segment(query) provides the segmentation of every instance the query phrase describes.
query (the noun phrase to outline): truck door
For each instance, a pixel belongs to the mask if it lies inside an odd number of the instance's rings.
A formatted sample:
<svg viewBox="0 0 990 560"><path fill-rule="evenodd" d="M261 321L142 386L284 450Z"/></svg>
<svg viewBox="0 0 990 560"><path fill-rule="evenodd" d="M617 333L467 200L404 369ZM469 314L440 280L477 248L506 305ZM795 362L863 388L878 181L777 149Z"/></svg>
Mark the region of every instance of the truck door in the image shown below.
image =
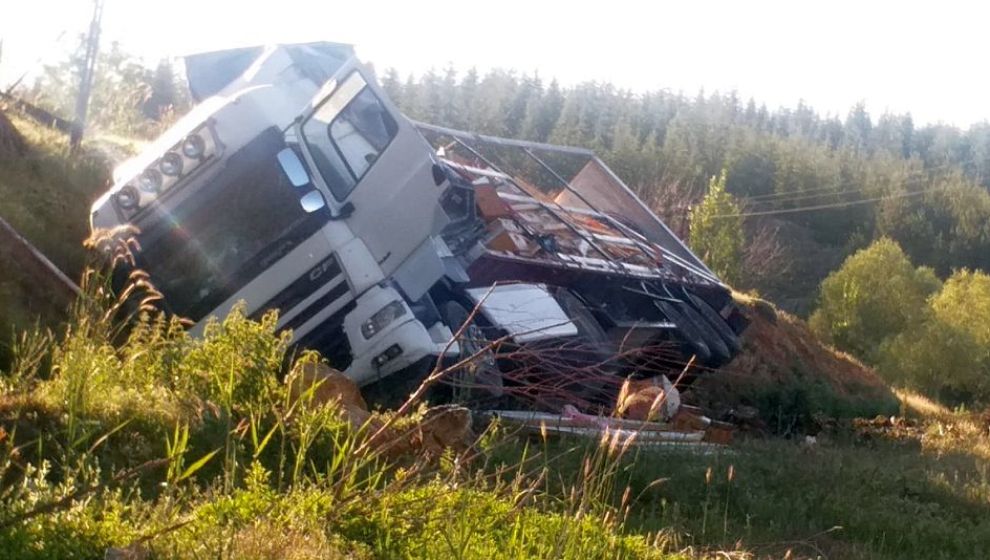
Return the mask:
<svg viewBox="0 0 990 560"><path fill-rule="evenodd" d="M388 276L419 246L442 229L448 220L438 202L442 188L434 180L432 150L425 140L386 97L361 64L352 62L345 65L317 96L306 116L296 130L310 166L318 171L330 206L339 218L345 220L356 237L361 239Z"/></svg>

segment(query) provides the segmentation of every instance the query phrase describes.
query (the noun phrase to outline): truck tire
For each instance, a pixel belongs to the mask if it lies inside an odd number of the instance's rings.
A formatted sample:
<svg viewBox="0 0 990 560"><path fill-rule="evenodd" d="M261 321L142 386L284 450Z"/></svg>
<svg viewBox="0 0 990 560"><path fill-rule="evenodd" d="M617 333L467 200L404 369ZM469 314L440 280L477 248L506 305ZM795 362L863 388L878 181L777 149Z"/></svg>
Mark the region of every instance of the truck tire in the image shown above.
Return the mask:
<svg viewBox="0 0 990 560"><path fill-rule="evenodd" d="M575 388L575 394L594 408L609 408L613 407L620 391L622 380L619 375L619 365L616 359L616 349L592 312L581 298L568 289L560 288L554 292L553 296L578 330L578 337L586 349L582 351L585 361L595 364L603 377L595 380L592 384Z"/></svg>
<svg viewBox="0 0 990 560"><path fill-rule="evenodd" d="M579 336L585 339L607 358L613 351L607 334L586 304L576 295L568 289L562 288L553 293L555 299L577 328Z"/></svg>
<svg viewBox="0 0 990 560"><path fill-rule="evenodd" d="M731 361L732 355L722 338L714 328L704 319L702 315L689 304L683 301L678 307L685 317L692 322L694 326L701 335L711 352L710 359L702 363L711 367L719 367Z"/></svg>
<svg viewBox="0 0 990 560"><path fill-rule="evenodd" d="M718 312L703 299L685 289L684 292L687 297L687 301L691 304L718 333L730 351L734 354L738 354L742 349L742 343L739 336L736 335L726 321L720 316Z"/></svg>
<svg viewBox="0 0 990 560"><path fill-rule="evenodd" d="M673 303L668 301L658 300L654 303L667 319L677 327L676 332L677 336L686 346L688 351L693 354L700 363L708 363L712 357L712 352L703 337L691 321L685 317Z"/></svg>
<svg viewBox="0 0 990 560"><path fill-rule="evenodd" d="M463 305L455 301L448 301L441 304L438 310L445 323L455 335L467 323L458 341L460 352L454 363L460 362L477 355L471 362L450 371L446 381L450 389L452 402L467 403L480 399L501 397L503 392L502 376L499 370L494 350L487 348L491 341L484 329Z"/></svg>

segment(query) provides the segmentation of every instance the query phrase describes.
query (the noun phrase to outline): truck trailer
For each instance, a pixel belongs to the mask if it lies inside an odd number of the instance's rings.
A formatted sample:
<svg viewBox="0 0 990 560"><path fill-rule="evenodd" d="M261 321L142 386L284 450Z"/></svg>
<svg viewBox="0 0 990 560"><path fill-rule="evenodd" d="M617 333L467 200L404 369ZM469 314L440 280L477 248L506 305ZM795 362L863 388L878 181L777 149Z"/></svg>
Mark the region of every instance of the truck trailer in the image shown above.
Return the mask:
<svg viewBox="0 0 990 560"><path fill-rule="evenodd" d="M692 362L701 371L727 364L739 350L744 322L727 287L592 151L481 135L409 120L395 107L349 45L322 42L233 49L186 57L187 80L196 106L144 150L114 170L114 184L91 208L93 230L133 226L138 240L135 262L163 295L164 311L191 321L193 335L240 304L250 318L278 311L277 329L291 331L295 346L316 350L358 384L380 391L405 391L440 364L471 363L456 370L460 385L491 396L556 378L553 390L570 390L589 407L595 391L628 375L658 375Z"/></svg>

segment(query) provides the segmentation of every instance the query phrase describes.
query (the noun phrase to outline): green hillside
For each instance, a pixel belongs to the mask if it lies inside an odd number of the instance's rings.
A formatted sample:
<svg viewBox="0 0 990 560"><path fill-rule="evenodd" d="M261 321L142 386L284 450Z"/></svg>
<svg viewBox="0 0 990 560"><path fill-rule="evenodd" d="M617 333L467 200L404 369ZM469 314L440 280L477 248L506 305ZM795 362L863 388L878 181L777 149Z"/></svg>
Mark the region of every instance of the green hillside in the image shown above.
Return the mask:
<svg viewBox="0 0 990 560"><path fill-rule="evenodd" d="M0 155L0 217L40 250L71 279L78 280L87 259L81 243L89 234L88 213L91 203L107 185L109 171L103 158L84 147L77 155L70 155L68 141L64 134L41 126L8 109L5 113L26 143L26 151L22 154L12 152ZM4 364L15 330L25 329L39 319L44 324L52 324L64 315L65 301L49 293L38 293L38 279L28 274L16 255L6 251L0 252L0 267L4 272L0 277L0 364Z"/></svg>

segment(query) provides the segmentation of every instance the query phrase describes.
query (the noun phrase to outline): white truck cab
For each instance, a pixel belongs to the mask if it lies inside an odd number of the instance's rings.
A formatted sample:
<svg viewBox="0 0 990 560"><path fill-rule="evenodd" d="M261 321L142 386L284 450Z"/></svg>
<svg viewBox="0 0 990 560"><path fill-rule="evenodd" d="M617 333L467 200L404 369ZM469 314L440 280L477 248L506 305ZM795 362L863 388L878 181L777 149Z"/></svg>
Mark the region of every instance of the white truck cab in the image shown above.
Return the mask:
<svg viewBox="0 0 990 560"><path fill-rule="evenodd" d="M204 55L217 67L242 62L243 72L206 98L146 150L114 171L115 185L92 207L92 227L109 228L129 222L140 229L138 262L165 297L167 310L195 321L194 334L212 317L223 317L241 300L252 317L271 309L280 311L279 328L292 329L296 341L323 349L334 362L359 382L374 380L443 350L452 335L438 320L429 326L417 319L406 301L417 301L443 274L443 267L416 266L401 285L393 276L404 266L411 267L427 246L432 254L443 241L437 237L448 220L437 202L443 187L434 181L432 148L381 92L371 75L344 45L321 44L264 47L245 65L242 51ZM316 82L310 67L322 61L325 82ZM340 61L335 68L327 64L329 51Z"/></svg>

